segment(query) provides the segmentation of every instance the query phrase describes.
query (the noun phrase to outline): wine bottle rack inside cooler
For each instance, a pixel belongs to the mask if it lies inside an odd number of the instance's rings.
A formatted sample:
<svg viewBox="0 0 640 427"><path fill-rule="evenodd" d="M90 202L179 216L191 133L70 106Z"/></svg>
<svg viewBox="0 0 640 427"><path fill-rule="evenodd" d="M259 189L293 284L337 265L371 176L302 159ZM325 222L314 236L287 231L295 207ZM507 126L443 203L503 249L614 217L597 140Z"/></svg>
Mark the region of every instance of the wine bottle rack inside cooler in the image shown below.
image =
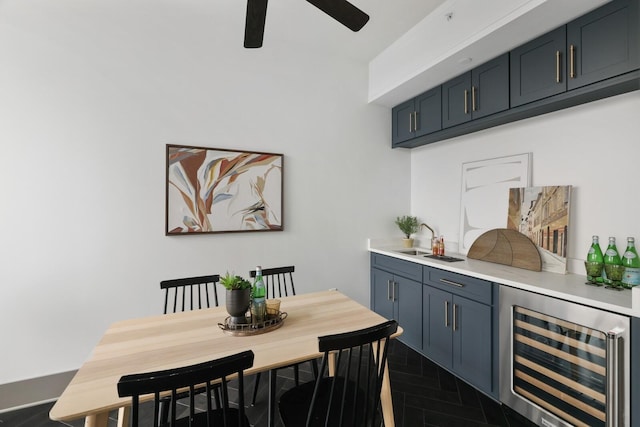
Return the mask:
<svg viewBox="0 0 640 427"><path fill-rule="evenodd" d="M501 286L499 296L499 335L500 401L538 425L550 427L597 426L616 427L631 427L635 425L631 419L631 340L631 317L598 308L508 286Z"/></svg>
<svg viewBox="0 0 640 427"><path fill-rule="evenodd" d="M513 388L516 393L538 405L573 425L580 426L606 426L606 333L524 308L516 306L513 311L513 341L514 345L513 358Z"/></svg>

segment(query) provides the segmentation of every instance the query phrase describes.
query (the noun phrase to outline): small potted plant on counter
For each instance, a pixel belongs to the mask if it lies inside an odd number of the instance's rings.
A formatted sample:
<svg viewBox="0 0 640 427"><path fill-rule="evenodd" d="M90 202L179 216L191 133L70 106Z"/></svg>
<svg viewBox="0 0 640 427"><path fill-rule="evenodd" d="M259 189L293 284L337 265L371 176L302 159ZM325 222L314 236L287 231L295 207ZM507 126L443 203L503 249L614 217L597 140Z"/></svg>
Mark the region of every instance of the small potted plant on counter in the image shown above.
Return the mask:
<svg viewBox="0 0 640 427"><path fill-rule="evenodd" d="M403 241L404 246L409 248L414 246L413 245L414 240L411 237L411 235L417 233L419 230L419 226L418 222L417 217L413 216L402 216L396 218L395 223L406 237Z"/></svg>
<svg viewBox="0 0 640 427"><path fill-rule="evenodd" d="M226 288L226 296L225 300L226 308L230 316L229 323L232 324L238 324L247 323L246 313L249 308L251 301L251 283L240 276L227 273L226 275L220 278L220 283Z"/></svg>

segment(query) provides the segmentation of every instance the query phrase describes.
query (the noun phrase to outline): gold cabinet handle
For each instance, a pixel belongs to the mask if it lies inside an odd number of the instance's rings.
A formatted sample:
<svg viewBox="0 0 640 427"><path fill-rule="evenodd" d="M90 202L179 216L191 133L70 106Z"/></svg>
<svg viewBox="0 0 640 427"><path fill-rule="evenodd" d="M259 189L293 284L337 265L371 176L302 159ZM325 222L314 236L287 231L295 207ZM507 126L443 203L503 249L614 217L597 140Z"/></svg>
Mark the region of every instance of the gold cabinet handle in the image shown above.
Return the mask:
<svg viewBox="0 0 640 427"><path fill-rule="evenodd" d="M453 321L453 331L456 331L457 329L457 304L453 304L453 315L452 313Z"/></svg>
<svg viewBox="0 0 640 427"><path fill-rule="evenodd" d="M467 114L468 114L468 90L464 90L464 113Z"/></svg>
<svg viewBox="0 0 640 427"><path fill-rule="evenodd" d="M476 104L476 87L474 86L472 86L472 92L471 90L472 98L472 111L474 111L474 113L477 109Z"/></svg>
<svg viewBox="0 0 640 427"><path fill-rule="evenodd" d="M572 43L570 46L570 78L576 78L575 67L575 47Z"/></svg>
<svg viewBox="0 0 640 427"><path fill-rule="evenodd" d="M560 66L560 59L561 55L560 51L556 51L556 82L559 83L560 83L561 76L560 75L561 71Z"/></svg>
<svg viewBox="0 0 640 427"><path fill-rule="evenodd" d="M447 327L449 326L448 309L448 304L449 304L447 300L445 300L444 305L445 306L444 313L445 327Z"/></svg>

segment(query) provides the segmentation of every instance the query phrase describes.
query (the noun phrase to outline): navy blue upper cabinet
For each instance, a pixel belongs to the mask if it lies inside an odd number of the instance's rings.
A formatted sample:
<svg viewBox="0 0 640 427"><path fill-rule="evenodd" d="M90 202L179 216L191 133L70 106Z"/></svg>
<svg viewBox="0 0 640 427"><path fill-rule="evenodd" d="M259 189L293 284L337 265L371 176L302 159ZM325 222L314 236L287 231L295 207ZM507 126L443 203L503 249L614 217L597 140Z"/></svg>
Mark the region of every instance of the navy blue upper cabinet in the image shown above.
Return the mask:
<svg viewBox="0 0 640 427"><path fill-rule="evenodd" d="M393 133L392 146L412 148L489 128L640 89L640 0L613 0L601 7L469 71L424 94L432 95L421 102L415 98L394 108L392 112ZM441 97L441 112L434 111Z"/></svg>
<svg viewBox="0 0 640 427"><path fill-rule="evenodd" d="M392 146L405 141L406 141L415 137L414 125L413 124L414 114L416 111L414 100L414 98L397 106L392 109Z"/></svg>
<svg viewBox="0 0 640 427"><path fill-rule="evenodd" d="M510 56L511 67L510 80L511 108L564 92L567 88L567 82L564 76L566 67L566 30L563 26L511 51Z"/></svg>
<svg viewBox="0 0 640 427"><path fill-rule="evenodd" d="M567 25L568 72L569 76L567 82L569 90L599 81L614 76L629 72L640 67L640 38L638 20L639 12L638 0L615 0L594 11L575 20Z"/></svg>
<svg viewBox="0 0 640 427"><path fill-rule="evenodd" d="M472 118L476 119L505 110L509 109L509 55L505 54L479 66L472 70L471 93L471 104Z"/></svg>
<svg viewBox="0 0 640 427"><path fill-rule="evenodd" d="M505 54L475 68L471 71L457 77L447 82L442 85L443 98L442 107L442 119L443 129L508 109L509 105L509 71L508 54Z"/></svg>
<svg viewBox="0 0 640 427"><path fill-rule="evenodd" d="M638 24L639 8L639 0L615 0L555 30L511 51L511 108L555 95L633 71L640 67L640 48Z"/></svg>
<svg viewBox="0 0 640 427"><path fill-rule="evenodd" d="M443 96L442 109L442 116L443 128L447 128L459 124L466 122L471 120L471 112L469 98L469 94L471 87L471 73L470 71L447 82L442 85Z"/></svg>
<svg viewBox="0 0 640 427"><path fill-rule="evenodd" d="M395 146L400 143L440 130L442 128L441 119L441 88L439 86L397 106L392 109L392 145Z"/></svg>

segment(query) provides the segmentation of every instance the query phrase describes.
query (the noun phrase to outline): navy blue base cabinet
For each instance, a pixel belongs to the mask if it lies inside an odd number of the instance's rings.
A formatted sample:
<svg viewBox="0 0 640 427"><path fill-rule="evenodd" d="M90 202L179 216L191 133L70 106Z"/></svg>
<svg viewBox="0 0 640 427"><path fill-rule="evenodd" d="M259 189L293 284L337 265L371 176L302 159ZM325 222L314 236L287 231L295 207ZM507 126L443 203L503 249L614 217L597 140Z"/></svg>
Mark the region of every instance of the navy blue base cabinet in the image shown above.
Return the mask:
<svg viewBox="0 0 640 427"><path fill-rule="evenodd" d="M475 278L424 266L423 293L423 354L485 393L497 399L499 391L497 361L498 349L497 328L497 311L498 289L493 283Z"/></svg>
<svg viewBox="0 0 640 427"><path fill-rule="evenodd" d="M493 398L498 400L498 366L497 314L498 286L490 282L378 254L371 253L371 308L387 319L396 319L404 330L399 339L409 346Z"/></svg>
<svg viewBox="0 0 640 427"><path fill-rule="evenodd" d="M417 264L380 255L372 254L371 285L371 306L375 312L388 319L395 319L403 329L403 334L397 339L419 352L422 345L422 284L420 280L422 273L422 266Z"/></svg>

